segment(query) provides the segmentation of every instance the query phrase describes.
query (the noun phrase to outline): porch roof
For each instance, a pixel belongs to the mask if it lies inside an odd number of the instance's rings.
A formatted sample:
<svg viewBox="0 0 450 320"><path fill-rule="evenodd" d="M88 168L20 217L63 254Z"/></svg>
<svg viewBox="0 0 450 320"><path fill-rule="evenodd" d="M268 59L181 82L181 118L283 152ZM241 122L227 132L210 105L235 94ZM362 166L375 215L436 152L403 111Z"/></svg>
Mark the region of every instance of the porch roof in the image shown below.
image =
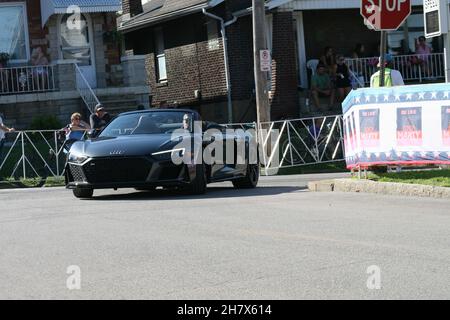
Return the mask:
<svg viewBox="0 0 450 320"><path fill-rule="evenodd" d="M201 12L203 8L211 8L223 2L225 0L153 0L143 5L143 13L137 15L129 20L123 22L119 29L120 30L125 31L146 26L163 21L173 19L184 15L188 15L197 12Z"/></svg>
<svg viewBox="0 0 450 320"><path fill-rule="evenodd" d="M121 0L41 0L41 7L42 25L44 27L50 16L54 14L63 14L67 13L67 9L71 6L79 6L81 13L108 12L113 12L120 11L122 8Z"/></svg>

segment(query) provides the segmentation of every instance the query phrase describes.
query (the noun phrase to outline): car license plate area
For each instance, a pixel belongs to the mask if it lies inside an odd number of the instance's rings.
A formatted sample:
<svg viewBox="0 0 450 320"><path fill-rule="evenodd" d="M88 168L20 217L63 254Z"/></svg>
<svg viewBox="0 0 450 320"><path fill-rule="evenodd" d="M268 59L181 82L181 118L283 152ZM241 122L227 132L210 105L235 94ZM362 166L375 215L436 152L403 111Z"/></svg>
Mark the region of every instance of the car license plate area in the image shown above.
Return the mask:
<svg viewBox="0 0 450 320"><path fill-rule="evenodd" d="M94 159L85 164L83 167L86 178L89 183L113 183L136 182L145 182L151 168L151 164L146 158L114 158L110 159Z"/></svg>

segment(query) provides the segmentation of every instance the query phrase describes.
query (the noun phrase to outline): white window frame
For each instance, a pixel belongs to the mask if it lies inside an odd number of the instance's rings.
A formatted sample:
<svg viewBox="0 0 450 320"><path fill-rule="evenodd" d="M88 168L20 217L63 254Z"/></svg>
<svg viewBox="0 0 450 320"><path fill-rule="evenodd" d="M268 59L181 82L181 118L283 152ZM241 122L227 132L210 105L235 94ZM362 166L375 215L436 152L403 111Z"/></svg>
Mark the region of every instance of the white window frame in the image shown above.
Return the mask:
<svg viewBox="0 0 450 320"><path fill-rule="evenodd" d="M13 59L9 60L9 63L17 64L24 63L28 63L30 60L30 43L29 38L28 19L26 3L24 2L8 2L6 3L0 3L0 8L3 7L14 7L21 6L23 10L24 16L24 23L25 41L26 55L26 59L17 59L13 60Z"/></svg>
<svg viewBox="0 0 450 320"><path fill-rule="evenodd" d="M219 36L219 29L217 25L217 20L210 18L208 18L206 24L208 46L208 51L212 51L220 49Z"/></svg>
<svg viewBox="0 0 450 320"><path fill-rule="evenodd" d="M159 83L163 83L167 82L168 78L167 77L167 64L165 54L165 41L164 36L163 29L164 28L160 27L154 30L155 40L155 59L156 57L155 66L157 74L157 82ZM166 75L164 78L161 78L161 74L159 66L160 64L160 59L163 59L164 61L165 68L166 72L165 71ZM163 41L162 42L162 48L158 45L160 45L159 40ZM159 53L161 48L163 53Z"/></svg>

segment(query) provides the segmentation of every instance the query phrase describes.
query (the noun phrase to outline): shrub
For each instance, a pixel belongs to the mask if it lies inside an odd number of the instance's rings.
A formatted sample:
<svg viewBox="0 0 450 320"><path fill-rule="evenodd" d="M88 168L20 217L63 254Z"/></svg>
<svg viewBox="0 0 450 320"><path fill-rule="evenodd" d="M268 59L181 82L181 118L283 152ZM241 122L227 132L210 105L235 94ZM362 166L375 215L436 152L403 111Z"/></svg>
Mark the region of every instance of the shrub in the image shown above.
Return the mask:
<svg viewBox="0 0 450 320"><path fill-rule="evenodd" d="M34 118L33 119L31 124L30 127L31 130L55 130L59 129L63 126L58 118L54 115L41 115Z"/></svg>

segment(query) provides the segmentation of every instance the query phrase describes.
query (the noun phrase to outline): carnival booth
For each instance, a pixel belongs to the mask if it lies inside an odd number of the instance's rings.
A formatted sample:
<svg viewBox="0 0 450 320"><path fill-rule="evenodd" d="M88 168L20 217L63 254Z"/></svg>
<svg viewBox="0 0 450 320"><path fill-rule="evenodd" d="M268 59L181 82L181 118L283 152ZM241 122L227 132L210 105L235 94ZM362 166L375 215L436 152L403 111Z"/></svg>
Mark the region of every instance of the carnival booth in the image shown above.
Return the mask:
<svg viewBox="0 0 450 320"><path fill-rule="evenodd" d="M363 169L374 166L402 166L435 165L450 165L450 84L431 84L383 88L366 88L352 91L343 103L344 141L347 166L350 169Z"/></svg>

